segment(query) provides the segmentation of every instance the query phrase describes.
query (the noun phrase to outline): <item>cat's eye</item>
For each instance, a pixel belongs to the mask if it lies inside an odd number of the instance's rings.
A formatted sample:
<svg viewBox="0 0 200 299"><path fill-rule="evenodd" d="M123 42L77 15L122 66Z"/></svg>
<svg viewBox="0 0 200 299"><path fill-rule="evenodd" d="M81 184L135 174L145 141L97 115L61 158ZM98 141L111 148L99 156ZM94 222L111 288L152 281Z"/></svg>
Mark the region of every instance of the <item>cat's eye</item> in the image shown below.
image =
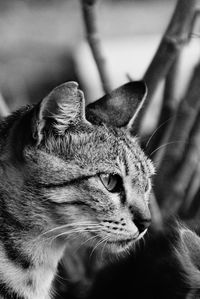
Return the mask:
<svg viewBox="0 0 200 299"><path fill-rule="evenodd" d="M120 176L116 174L100 174L99 177L101 181L105 187L109 192L120 192L122 190L123 186L122 180Z"/></svg>

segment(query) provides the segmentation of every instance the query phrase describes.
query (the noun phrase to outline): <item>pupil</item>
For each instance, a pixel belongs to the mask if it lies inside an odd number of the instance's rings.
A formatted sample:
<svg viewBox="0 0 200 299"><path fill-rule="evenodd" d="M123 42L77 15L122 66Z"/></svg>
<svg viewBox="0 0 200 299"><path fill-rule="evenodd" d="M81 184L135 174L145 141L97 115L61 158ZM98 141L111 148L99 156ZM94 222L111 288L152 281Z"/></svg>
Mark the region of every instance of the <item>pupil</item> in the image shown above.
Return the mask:
<svg viewBox="0 0 200 299"><path fill-rule="evenodd" d="M110 185L111 181L111 175L108 175L108 185Z"/></svg>

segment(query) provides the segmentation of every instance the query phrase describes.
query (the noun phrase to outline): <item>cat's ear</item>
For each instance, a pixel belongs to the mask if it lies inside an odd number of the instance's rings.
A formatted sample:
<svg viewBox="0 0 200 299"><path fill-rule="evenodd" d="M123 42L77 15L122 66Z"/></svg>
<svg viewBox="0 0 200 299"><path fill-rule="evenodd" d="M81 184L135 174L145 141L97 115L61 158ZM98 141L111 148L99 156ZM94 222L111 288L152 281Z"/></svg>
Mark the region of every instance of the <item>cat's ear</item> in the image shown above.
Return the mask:
<svg viewBox="0 0 200 299"><path fill-rule="evenodd" d="M57 134L61 135L65 133L70 127L74 127L78 125L89 124L85 118L85 104L84 95L82 91L78 89L78 83L74 82L67 82L57 87L46 97L39 104L34 123L33 137L37 140L37 144L41 144L40 143L43 137L43 133L47 127L51 127Z"/></svg>
<svg viewBox="0 0 200 299"><path fill-rule="evenodd" d="M86 108L86 117L91 123L95 124L106 123L113 126L118 127L132 126L132 125L140 110L141 109L147 94L147 87L144 81L137 81L135 82L129 82L114 90L110 93L106 95L98 100L90 104Z"/></svg>

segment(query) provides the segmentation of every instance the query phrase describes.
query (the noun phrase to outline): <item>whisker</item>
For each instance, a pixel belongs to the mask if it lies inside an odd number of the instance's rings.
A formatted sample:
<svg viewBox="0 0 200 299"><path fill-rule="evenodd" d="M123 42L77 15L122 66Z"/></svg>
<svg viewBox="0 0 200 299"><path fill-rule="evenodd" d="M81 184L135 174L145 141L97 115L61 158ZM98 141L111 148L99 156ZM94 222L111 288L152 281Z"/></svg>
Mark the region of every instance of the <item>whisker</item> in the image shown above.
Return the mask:
<svg viewBox="0 0 200 299"><path fill-rule="evenodd" d="M102 246L101 255L101 260L103 260L103 254L106 246L108 242L109 236L107 236L107 240L106 238L105 243L103 247Z"/></svg>
<svg viewBox="0 0 200 299"><path fill-rule="evenodd" d="M90 254L89 258L91 258L93 253L94 253L95 249L103 242L102 238L101 240L99 240L95 246L93 248Z"/></svg>
<svg viewBox="0 0 200 299"><path fill-rule="evenodd" d="M95 236L93 236L89 238L82 243L81 243L80 247L87 243L88 242L98 237L97 236L96 234Z"/></svg>
<svg viewBox="0 0 200 299"><path fill-rule="evenodd" d="M146 143L145 148L147 148L151 140L158 130L168 122L172 119L175 118L173 117L175 116L171 117L159 125L153 132Z"/></svg>
<svg viewBox="0 0 200 299"><path fill-rule="evenodd" d="M94 247L90 254L89 258L91 258L93 253L94 253L94 252L98 247L99 246L103 243L108 239L108 236L105 237L98 242L97 243Z"/></svg>
<svg viewBox="0 0 200 299"><path fill-rule="evenodd" d="M63 236L66 236L77 233L90 232L97 232L101 231L100 227L99 230L95 228L88 228L86 227L85 229L81 229L75 228L72 230L65 232L63 232L55 236L52 236L46 239L47 240L51 240L52 243L56 238Z"/></svg>
<svg viewBox="0 0 200 299"><path fill-rule="evenodd" d="M165 147L166 146L173 144L182 142L183 143L188 143L185 141L179 140L181 141L174 141L166 143L160 146L153 151L151 152L150 156L151 156L160 149Z"/></svg>
<svg viewBox="0 0 200 299"><path fill-rule="evenodd" d="M82 242L78 248L75 250L77 251L85 244L91 240L95 239L96 237L97 239L97 235L93 236L87 239L83 242ZM98 232L96 231L95 231L93 232ZM99 231L101 231L100 229Z"/></svg>
<svg viewBox="0 0 200 299"><path fill-rule="evenodd" d="M86 222L78 222L80 223L75 223L67 224L60 226L57 227L49 230L45 232L44 232L37 237L40 237L49 233L53 232L57 230L66 228L72 226L82 227L83 226L98 226L100 225L96 223Z"/></svg>

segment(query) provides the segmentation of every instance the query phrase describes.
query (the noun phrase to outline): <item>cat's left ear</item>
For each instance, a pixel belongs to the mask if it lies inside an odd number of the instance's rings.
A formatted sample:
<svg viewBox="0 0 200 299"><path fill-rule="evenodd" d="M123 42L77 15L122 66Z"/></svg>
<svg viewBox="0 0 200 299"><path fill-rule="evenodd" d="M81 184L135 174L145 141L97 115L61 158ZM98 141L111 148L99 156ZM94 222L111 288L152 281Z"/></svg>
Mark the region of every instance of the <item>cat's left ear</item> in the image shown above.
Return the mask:
<svg viewBox="0 0 200 299"><path fill-rule="evenodd" d="M139 112L142 107L146 97L147 93L147 87L144 81L136 81L127 83L107 94L103 97L96 101L90 104L86 108L86 117L91 123L95 124L106 123L113 126L118 127L126 127L131 128Z"/></svg>
<svg viewBox="0 0 200 299"><path fill-rule="evenodd" d="M39 104L34 123L33 136L37 141L37 144L39 144L43 138L43 134L45 129L52 128L57 134L62 135L71 127L80 126L84 124L90 125L85 118L85 104L84 95L82 91L78 89L78 83L74 82L67 82L57 87L45 98Z"/></svg>

